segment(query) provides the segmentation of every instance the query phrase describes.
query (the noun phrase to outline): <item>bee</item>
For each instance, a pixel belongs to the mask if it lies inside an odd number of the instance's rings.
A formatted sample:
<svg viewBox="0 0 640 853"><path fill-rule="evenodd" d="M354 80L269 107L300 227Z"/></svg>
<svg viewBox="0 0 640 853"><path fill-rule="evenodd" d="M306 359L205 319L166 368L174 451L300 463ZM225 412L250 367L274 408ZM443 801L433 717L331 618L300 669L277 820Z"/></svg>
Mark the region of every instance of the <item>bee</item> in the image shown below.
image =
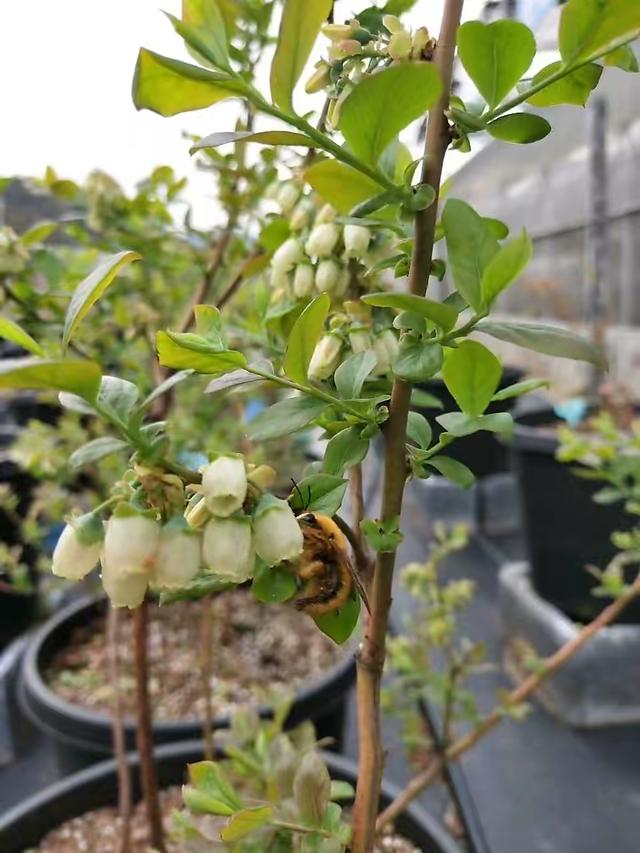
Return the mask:
<svg viewBox="0 0 640 853"><path fill-rule="evenodd" d="M302 582L302 587L295 601L296 608L314 617L336 611L346 603L355 586L367 605L366 595L349 559L347 542L346 538L332 518L318 513L308 512L297 517L303 533L304 542L303 549L297 574Z"/></svg>

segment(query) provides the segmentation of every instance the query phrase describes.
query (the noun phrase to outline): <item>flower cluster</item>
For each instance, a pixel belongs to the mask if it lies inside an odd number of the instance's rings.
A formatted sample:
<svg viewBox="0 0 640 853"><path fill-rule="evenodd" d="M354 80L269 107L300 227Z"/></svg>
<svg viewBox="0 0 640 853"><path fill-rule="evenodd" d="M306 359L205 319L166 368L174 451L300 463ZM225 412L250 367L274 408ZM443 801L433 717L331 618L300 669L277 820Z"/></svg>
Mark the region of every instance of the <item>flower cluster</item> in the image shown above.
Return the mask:
<svg viewBox="0 0 640 853"><path fill-rule="evenodd" d="M312 93L325 90L331 100L327 115L328 122L335 128L338 123L341 106L353 87L366 74L372 73L376 68L407 60L430 60L436 43L424 26L411 33L395 15L387 14L382 17L382 26L376 31L366 28L356 17L343 24L326 24L322 29L323 34L331 41L325 58L316 63L314 72L307 82L305 91Z"/></svg>
<svg viewBox="0 0 640 853"><path fill-rule="evenodd" d="M162 524L153 510L140 510L130 503L120 502L105 525L95 512L70 521L65 528L54 551L52 570L55 575L72 580L81 580L100 560L102 584L114 607L135 608L141 604L148 589L176 589L188 585L202 571L230 583L241 583L253 577L257 558L270 567L296 558L302 553L303 535L296 518L288 503L258 489L255 484L250 483L243 456L219 456L204 468L201 483L185 512L173 516Z"/></svg>

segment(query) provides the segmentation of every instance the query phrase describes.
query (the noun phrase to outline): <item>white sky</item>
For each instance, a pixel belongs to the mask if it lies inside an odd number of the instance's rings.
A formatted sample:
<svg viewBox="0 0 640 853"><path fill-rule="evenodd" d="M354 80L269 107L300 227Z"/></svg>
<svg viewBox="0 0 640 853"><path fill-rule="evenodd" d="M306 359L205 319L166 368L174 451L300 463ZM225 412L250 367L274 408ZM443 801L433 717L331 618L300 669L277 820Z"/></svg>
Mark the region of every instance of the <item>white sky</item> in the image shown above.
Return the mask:
<svg viewBox="0 0 640 853"><path fill-rule="evenodd" d="M21 0L10 2L0 2L0 79L2 83L0 122L0 175L22 174L41 175L49 164L62 176L82 180L94 167L106 170L128 188L158 164L171 164L179 175L194 176L192 196L200 224L217 217L207 176L194 172L182 130L203 134L233 128L234 102L224 102L212 108L167 119L146 111L136 112L129 93L137 51L141 45L174 57L188 59L180 40L160 9L179 15L181 0ZM442 0L419 0L408 20L437 32ZM367 4L339 0L336 20L345 19L354 8ZM481 0L466 0L465 17L473 17L481 6Z"/></svg>

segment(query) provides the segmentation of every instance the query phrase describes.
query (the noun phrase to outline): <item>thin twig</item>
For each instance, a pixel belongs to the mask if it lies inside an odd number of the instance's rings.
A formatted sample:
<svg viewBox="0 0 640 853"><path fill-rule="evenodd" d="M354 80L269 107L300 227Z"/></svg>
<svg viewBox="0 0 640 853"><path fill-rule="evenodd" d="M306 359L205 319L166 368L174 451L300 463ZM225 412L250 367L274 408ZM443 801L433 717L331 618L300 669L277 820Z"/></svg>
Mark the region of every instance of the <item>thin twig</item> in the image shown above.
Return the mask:
<svg viewBox="0 0 640 853"><path fill-rule="evenodd" d="M130 853L130 822L132 806L130 773L126 758L126 745L123 718L122 698L120 684L119 635L119 611L110 605L107 617L107 639L109 678L113 693L111 720L114 755L116 759L118 783L118 814L120 821L119 853Z"/></svg>
<svg viewBox="0 0 640 853"><path fill-rule="evenodd" d="M201 626L201 653L202 687L204 702L203 735L204 745L204 756L206 760L212 761L214 756L213 721L213 705L211 684L212 672L212 662L213 642L212 597L208 595L202 599Z"/></svg>

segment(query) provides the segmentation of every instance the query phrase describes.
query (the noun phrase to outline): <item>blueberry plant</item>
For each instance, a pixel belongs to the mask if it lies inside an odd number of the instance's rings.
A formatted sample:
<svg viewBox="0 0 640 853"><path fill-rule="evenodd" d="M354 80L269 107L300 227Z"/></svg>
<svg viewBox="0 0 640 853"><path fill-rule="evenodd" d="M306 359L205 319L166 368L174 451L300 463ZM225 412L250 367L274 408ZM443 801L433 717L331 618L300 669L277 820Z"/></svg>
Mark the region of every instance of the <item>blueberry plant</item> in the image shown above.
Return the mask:
<svg viewBox="0 0 640 853"><path fill-rule="evenodd" d="M535 379L497 391L503 368L489 347L492 337L554 356L585 360L604 368L604 354L571 332L532 323L499 322L488 319L502 292L515 283L531 257L531 241L525 231L511 238L503 222L486 218L460 198L440 199L443 162L448 149L469 150L469 137L480 132L516 146L535 143L551 132L550 124L535 110L561 104L584 105L607 65L634 72L638 67L630 44L640 32L640 11L635 0L568 0L561 10L558 60L531 75L537 49L532 31L515 20L461 22L464 0L444 0L440 33L407 29L400 17L413 3L400 0L370 7L345 22L334 22L332 0L284 0L267 87L256 73L255 47L265 47L275 4L246 0L184 0L181 18L168 17L195 62L184 62L141 49L135 71L132 96L137 107L167 116L208 108L225 99L239 99L246 113L237 126L194 140L192 150L216 160L223 145L277 147L289 171L286 180L264 192L265 205L273 198L278 209L267 216L255 247L247 251L248 274L268 263L254 292L257 315L240 336L232 317L208 302L208 287L196 292L188 319L178 316L155 336L163 382L145 396L131 380L106 375L98 362L67 353L81 339L84 320L123 269L146 263L135 250L109 257L77 288L69 302L58 350L45 355L36 340L21 338L35 356L1 364L0 387L56 388L63 403L101 419L114 435L85 454L128 453L128 465L101 506L70 521L54 554L54 573L77 579L101 559L103 587L115 606L133 607L142 626L148 590L196 597L249 580L259 600L292 601L338 642L345 642L361 622L358 668L359 775L349 834L326 811L308 811L289 824L286 849L372 851L378 829L425 786L424 778L416 778L383 818L376 818L383 767L380 690L404 488L408 477L439 474L468 486L474 474L446 454L448 444L482 429L508 436L513 426L509 413L484 414L492 400L523 394L537 386ZM282 395L247 424L253 448L316 425L329 439L323 457L286 498L271 493L272 471L238 454L212 453L199 471L177 455L170 425L153 415L155 402L179 383L193 382L197 374L210 376L209 392L232 395L260 384ZM247 810L210 768L210 811L232 817L223 837L251 845L251 836L273 821L273 809ZM443 431L435 442L429 421L411 409L414 388L439 373L460 409L437 416ZM505 704L515 708L544 675L538 672L447 749L446 760L457 758L503 717ZM384 446L382 505L365 518L360 466L377 436ZM305 87L318 98L317 117L300 110L297 87L321 30L328 43ZM550 674L638 591L634 588L618 599L543 671ZM164 849L153 790L148 735L142 761L153 847ZM425 151L416 158L397 138L406 127L427 116ZM466 102L451 93L455 53L479 93ZM248 153L221 187L235 196L242 192ZM430 279L446 275L453 288L443 300L428 296ZM339 513L349 483L356 518L348 524ZM379 282L391 269L398 283L386 290ZM432 256L439 240L446 246L446 263ZM232 234L245 210L237 209L227 233Z"/></svg>

